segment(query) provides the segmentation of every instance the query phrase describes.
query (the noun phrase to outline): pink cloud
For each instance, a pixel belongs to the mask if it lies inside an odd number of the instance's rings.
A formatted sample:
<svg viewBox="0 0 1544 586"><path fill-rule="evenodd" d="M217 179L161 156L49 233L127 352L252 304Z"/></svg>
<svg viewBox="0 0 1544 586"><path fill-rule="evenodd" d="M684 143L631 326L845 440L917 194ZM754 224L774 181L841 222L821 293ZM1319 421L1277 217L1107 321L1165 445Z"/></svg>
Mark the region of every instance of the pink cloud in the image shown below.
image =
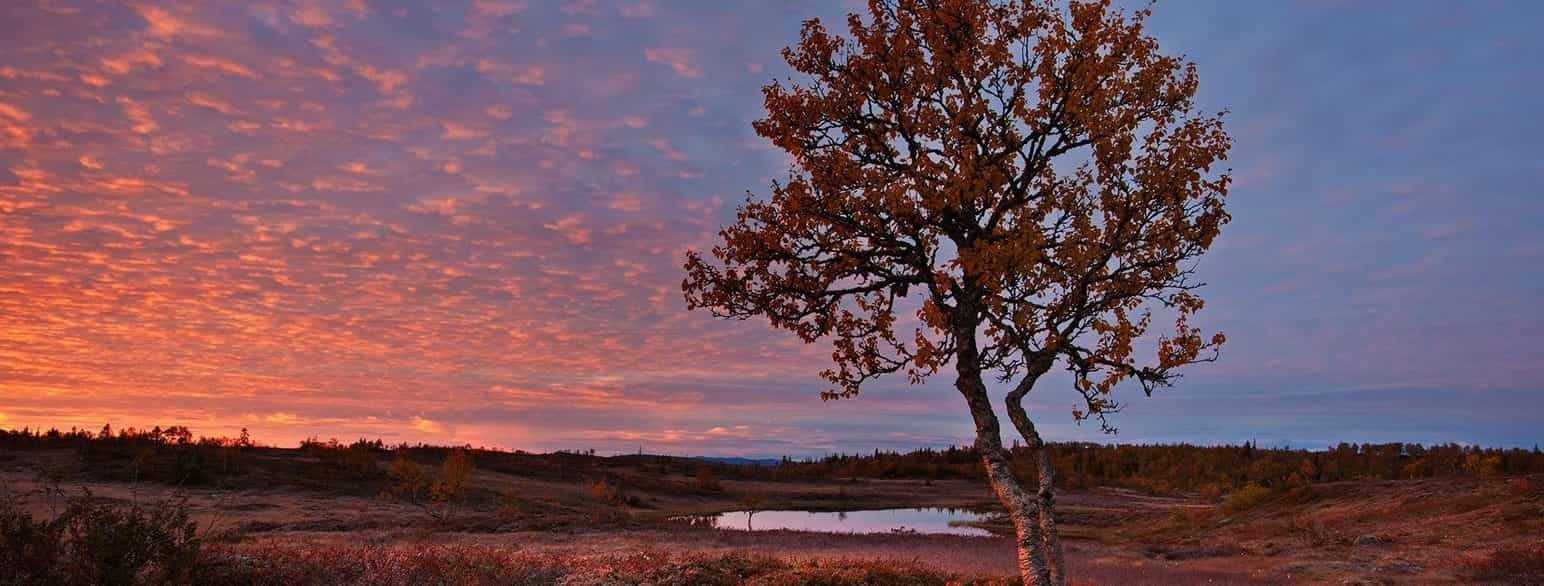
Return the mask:
<svg viewBox="0 0 1544 586"><path fill-rule="evenodd" d="M702 76L702 71L694 64L695 52L689 49L673 48L648 48L644 50L644 55L647 61L667 65L678 75L688 78L698 78Z"/></svg>

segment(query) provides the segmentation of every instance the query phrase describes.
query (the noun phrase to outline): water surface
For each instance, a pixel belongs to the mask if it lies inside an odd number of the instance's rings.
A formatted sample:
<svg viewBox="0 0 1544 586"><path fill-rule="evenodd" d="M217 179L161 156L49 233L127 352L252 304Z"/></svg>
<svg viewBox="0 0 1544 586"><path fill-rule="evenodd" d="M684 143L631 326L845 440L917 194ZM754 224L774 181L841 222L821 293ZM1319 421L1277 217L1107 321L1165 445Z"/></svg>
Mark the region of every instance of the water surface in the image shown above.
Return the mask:
<svg viewBox="0 0 1544 586"><path fill-rule="evenodd" d="M896 509L826 512L787 510L758 511L753 514L739 511L689 518L689 521L725 529L761 531L782 529L842 533L908 533L945 534L972 536L991 536L990 532L981 528L961 524L985 520L988 515L957 509L931 508Z"/></svg>

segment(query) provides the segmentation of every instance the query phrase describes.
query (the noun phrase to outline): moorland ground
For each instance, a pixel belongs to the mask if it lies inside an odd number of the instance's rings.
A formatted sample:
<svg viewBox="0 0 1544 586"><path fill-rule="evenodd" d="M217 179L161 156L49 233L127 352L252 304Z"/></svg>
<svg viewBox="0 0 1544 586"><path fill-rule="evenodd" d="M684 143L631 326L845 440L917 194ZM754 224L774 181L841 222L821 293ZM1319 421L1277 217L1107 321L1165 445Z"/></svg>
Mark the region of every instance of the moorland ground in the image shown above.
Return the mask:
<svg viewBox="0 0 1544 586"><path fill-rule="evenodd" d="M966 579L1001 582L1014 574L1014 550L1005 520L988 521L993 538L902 533L862 535L704 527L681 518L744 509L750 503L760 510L855 510L912 507L957 507L989 512L998 508L984 480L963 479L871 478L736 478L736 466L660 456L475 453L475 467L455 495L441 501L409 498L395 491L399 463L388 449L352 458L323 450L250 448L228 461L207 458L198 464L199 483L165 474L186 466L173 451L126 452L55 448L0 451L0 480L8 497L43 518L64 498L87 493L98 502L119 504L184 501L211 552L248 563L311 569L313 580L348 560L357 576L407 563L432 565L419 571L442 572L458 564L516 564L534 572L520 579L533 582L699 582L710 574L732 582L763 574L783 583L823 580L916 583ZM1343 481L1300 485L1280 490L1211 495L1182 491L1158 494L1113 486L1062 491L1057 508L1075 584L1412 583L1457 582L1538 583L1544 542L1544 474L1491 477ZM427 449L413 455L431 478L448 451ZM898 574L838 574L855 568Z"/></svg>

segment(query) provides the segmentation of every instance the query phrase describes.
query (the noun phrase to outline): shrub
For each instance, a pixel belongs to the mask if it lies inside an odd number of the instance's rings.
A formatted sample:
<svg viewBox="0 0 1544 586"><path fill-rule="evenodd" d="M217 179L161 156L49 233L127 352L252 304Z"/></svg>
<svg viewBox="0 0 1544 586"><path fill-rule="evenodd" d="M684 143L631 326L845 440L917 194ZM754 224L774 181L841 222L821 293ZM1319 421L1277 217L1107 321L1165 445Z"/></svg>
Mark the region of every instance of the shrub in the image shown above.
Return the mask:
<svg viewBox="0 0 1544 586"><path fill-rule="evenodd" d="M0 497L0 568L8 569L0 584L116 584L185 582L190 578L199 560L201 541L183 501L163 501L147 506L136 503L127 507L118 507L98 502L88 492L69 500L65 508L52 518L37 519L25 511L21 499L8 496Z"/></svg>
<svg viewBox="0 0 1544 586"><path fill-rule="evenodd" d="M465 450L456 450L451 452L443 463L439 477L431 484L431 496L435 501L445 502L449 501L461 493L473 469L473 465L470 457Z"/></svg>
<svg viewBox="0 0 1544 586"><path fill-rule="evenodd" d="M707 491L719 491L723 489L709 467L704 465L697 468L696 475L696 485L697 489Z"/></svg>
<svg viewBox="0 0 1544 586"><path fill-rule="evenodd" d="M1334 536L1321 522L1299 515L1293 517L1290 522L1289 529L1294 536L1302 540L1304 544L1313 547L1322 547L1330 545L1336 541Z"/></svg>
<svg viewBox="0 0 1544 586"><path fill-rule="evenodd" d="M376 448L362 441L351 445L342 452L340 465L347 475L352 478L365 479L377 477L380 472L376 457Z"/></svg>
<svg viewBox="0 0 1544 586"><path fill-rule="evenodd" d="M389 489L389 495L412 502L417 502L427 483L422 469L409 455L406 450L398 448L388 472L389 477L395 481L395 485Z"/></svg>
<svg viewBox="0 0 1544 586"><path fill-rule="evenodd" d="M5 568L11 573L9 577L0 578L0 583L24 584L39 581L50 574L63 556L62 537L62 525L35 520L32 515L23 510L20 502L10 497L0 497L0 568Z"/></svg>
<svg viewBox="0 0 1544 586"><path fill-rule="evenodd" d="M457 449L448 454L438 474L431 478L411 457L406 448L399 448L387 473L396 483L386 491L386 495L423 508L432 517L439 520L449 520L453 515L455 502L464 494L474 466L467 450Z"/></svg>
<svg viewBox="0 0 1544 586"><path fill-rule="evenodd" d="M745 554L709 555L655 552L583 555L526 552L478 545L345 546L286 547L270 544L262 546L240 545L215 547L197 579L198 583L267 585L318 584L345 584L383 586L430 584L553 584L764 585L816 584L821 585L869 584L878 586L893 585L999 584L1003 581L937 573L912 562L888 560L788 560Z"/></svg>
<svg viewBox="0 0 1544 586"><path fill-rule="evenodd" d="M1210 510L1184 506L1173 506L1168 509L1170 526L1185 531L1195 531L1205 528L1208 523Z"/></svg>
<svg viewBox="0 0 1544 586"><path fill-rule="evenodd" d="M244 545L214 546L196 579L199 584L300 585L342 585L405 586L425 584L555 584L570 573L561 563L562 559L531 556L486 547L426 545L412 546L315 546L293 547L274 544L260 546Z"/></svg>
<svg viewBox="0 0 1544 586"><path fill-rule="evenodd" d="M301 449L307 455L329 465L336 470L341 471L344 477L359 480L367 480L379 477L381 471L377 463L376 455L385 448L380 440L370 440L360 439L348 445L344 445L335 438L322 442L314 438L309 438L301 442Z"/></svg>
<svg viewBox="0 0 1544 586"><path fill-rule="evenodd" d="M443 463L438 477L430 484L431 512L443 519L448 519L453 515L455 503L463 493L474 466L467 450L458 449L451 452Z"/></svg>
<svg viewBox="0 0 1544 586"><path fill-rule="evenodd" d="M1525 477L1520 477L1507 480L1507 485L1511 493L1515 496L1526 497L1530 496L1535 491L1529 478Z"/></svg>
<svg viewBox="0 0 1544 586"><path fill-rule="evenodd" d="M714 585L732 586L745 583L750 578L758 575L784 570L788 564L769 558L754 558L736 554L730 554L720 557L705 557L680 561L653 570L645 577L644 582L659 584L689 584L709 586Z"/></svg>
<svg viewBox="0 0 1544 586"><path fill-rule="evenodd" d="M585 483L585 491L593 499L605 502L609 504L618 505L625 503L625 495L621 487L602 479L600 480L590 481Z"/></svg>
<svg viewBox="0 0 1544 586"><path fill-rule="evenodd" d="M1216 483L1208 483L1201 486L1197 492L1200 498L1208 502L1214 502L1221 497L1222 491L1222 487Z"/></svg>
<svg viewBox="0 0 1544 586"><path fill-rule="evenodd" d="M512 521L525 519L528 515L526 501L513 492L507 493L500 493L497 500L498 504L497 517L502 520L508 521Z"/></svg>
<svg viewBox="0 0 1544 586"><path fill-rule="evenodd" d="M1491 552L1486 558L1468 563L1469 577L1479 581L1513 584L1526 584L1535 585L1544 584L1544 543L1539 543L1529 547L1518 547L1510 549L1502 549Z"/></svg>
<svg viewBox="0 0 1544 586"><path fill-rule="evenodd" d="M1242 488L1236 490L1225 499L1221 506L1224 513L1229 514L1234 514L1252 509L1264 502L1271 494L1269 490L1254 483L1250 483Z"/></svg>

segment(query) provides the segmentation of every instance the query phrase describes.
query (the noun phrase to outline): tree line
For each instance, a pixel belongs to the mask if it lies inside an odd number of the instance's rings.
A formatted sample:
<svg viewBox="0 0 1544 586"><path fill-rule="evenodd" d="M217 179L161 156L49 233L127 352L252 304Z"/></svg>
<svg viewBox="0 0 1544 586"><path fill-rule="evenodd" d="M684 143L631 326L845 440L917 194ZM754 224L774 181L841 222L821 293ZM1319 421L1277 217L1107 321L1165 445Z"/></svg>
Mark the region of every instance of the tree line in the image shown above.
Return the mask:
<svg viewBox="0 0 1544 586"><path fill-rule="evenodd" d="M1426 445L1414 443L1342 443L1327 449L1261 447L1248 441L1238 445L1056 443L1048 449L1059 485L1066 488L1120 487L1155 493L1193 492L1223 494L1251 485L1272 489L1346 480L1400 480L1438 478L1479 478L1544 473L1544 453L1538 449L1483 447L1453 443ZM785 458L771 465L741 465L662 456L621 456L610 458L575 453L542 454L461 448L501 472L549 476L549 463L571 470L605 467L608 460L624 460L662 474L697 474L699 484L718 485L718 480L833 481L860 479L980 480L986 477L981 458L973 447L955 446L902 452L877 450L869 453L835 454L808 460ZM76 449L84 462L119 464L117 476L136 474L142 479L194 484L205 478L242 471L245 452L277 449L260 447L245 430L239 437L196 437L185 425L145 429L59 430L0 430L0 449ZM382 479L385 475L376 463L393 452L418 452L432 462L447 459L453 448L416 445L394 450L379 440L360 440L349 444L308 438L299 449L342 480ZM1035 453L1019 445L1007 449L1018 470L1035 470ZM1023 480L1033 486L1036 478L1028 473ZM316 476L319 470L307 470L307 476Z"/></svg>
<svg viewBox="0 0 1544 586"><path fill-rule="evenodd" d="M1067 488L1120 487L1160 493L1199 491L1228 492L1252 484L1268 488L1282 488L1314 483L1371 479L1394 480L1457 477L1472 478L1544 473L1544 455L1536 445L1533 449L1482 447L1452 443L1431 445L1413 443L1345 444L1322 450L1261 447L1250 441L1240 445L1136 444L1056 443L1049 449L1058 484ZM985 477L981 459L972 446L899 452L878 450L862 454L838 454L807 461L786 458L774 466L742 469L741 474L766 478L886 478L975 479ZM1015 464L1034 465L1034 454L1018 445L1008 450ZM1025 481L1033 485L1034 479L1026 475Z"/></svg>

